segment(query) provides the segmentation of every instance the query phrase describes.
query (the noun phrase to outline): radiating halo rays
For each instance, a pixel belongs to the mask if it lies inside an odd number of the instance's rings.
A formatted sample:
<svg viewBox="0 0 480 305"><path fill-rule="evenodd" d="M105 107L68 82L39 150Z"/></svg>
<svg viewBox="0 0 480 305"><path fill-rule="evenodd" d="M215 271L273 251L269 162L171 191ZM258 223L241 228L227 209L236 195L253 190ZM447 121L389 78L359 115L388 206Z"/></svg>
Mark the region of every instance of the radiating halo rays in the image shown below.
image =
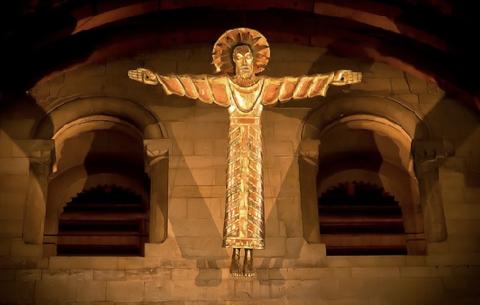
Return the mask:
<svg viewBox="0 0 480 305"><path fill-rule="evenodd" d="M256 30L248 28L236 28L227 31L221 35L214 45L212 52L212 63L215 65L217 73L222 72L232 74L235 72L232 56L233 50L237 45L248 45L252 50L254 58L254 73L258 73L263 71L268 63L270 56L270 50L269 45L265 37Z"/></svg>

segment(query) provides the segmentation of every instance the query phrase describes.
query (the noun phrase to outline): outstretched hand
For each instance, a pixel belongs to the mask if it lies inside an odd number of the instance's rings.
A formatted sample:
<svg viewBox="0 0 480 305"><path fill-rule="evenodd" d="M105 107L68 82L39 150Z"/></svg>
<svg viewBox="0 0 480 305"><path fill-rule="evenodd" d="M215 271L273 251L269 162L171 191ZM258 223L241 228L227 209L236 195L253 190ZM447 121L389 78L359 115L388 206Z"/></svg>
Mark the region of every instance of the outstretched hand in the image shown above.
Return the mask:
<svg viewBox="0 0 480 305"><path fill-rule="evenodd" d="M150 85L157 85L159 82L156 74L153 72L147 69L143 68L138 68L134 70L129 70L128 73L129 78L134 80L140 82Z"/></svg>
<svg viewBox="0 0 480 305"><path fill-rule="evenodd" d="M332 85L339 86L341 86L349 84L353 84L361 82L362 78L362 73L360 72L354 72L350 70L340 70L335 72L334 77L332 83Z"/></svg>

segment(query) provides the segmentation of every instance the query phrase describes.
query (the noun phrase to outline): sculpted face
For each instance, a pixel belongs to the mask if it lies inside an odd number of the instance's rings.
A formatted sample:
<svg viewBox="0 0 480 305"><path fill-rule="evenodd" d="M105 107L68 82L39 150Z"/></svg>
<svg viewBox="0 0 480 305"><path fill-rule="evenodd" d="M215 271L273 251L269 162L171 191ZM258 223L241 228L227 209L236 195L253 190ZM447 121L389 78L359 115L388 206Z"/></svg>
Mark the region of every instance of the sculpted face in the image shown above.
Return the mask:
<svg viewBox="0 0 480 305"><path fill-rule="evenodd" d="M253 77L254 73L254 68L253 64L254 58L253 54L249 46L245 45L241 45L234 48L233 55L233 61L235 64L235 73L242 78L247 79Z"/></svg>

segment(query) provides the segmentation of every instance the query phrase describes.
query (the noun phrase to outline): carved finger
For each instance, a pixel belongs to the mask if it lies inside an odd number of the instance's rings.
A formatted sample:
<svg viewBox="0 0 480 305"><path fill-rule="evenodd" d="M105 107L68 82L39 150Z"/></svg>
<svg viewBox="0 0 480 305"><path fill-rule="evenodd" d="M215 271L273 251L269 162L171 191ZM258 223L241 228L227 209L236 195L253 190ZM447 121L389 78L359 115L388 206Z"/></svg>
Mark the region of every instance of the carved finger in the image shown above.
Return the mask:
<svg viewBox="0 0 480 305"><path fill-rule="evenodd" d="M128 74L129 78L130 78L134 80L139 80L142 78L139 78L139 76L137 72L133 70L130 70L129 72L128 70Z"/></svg>

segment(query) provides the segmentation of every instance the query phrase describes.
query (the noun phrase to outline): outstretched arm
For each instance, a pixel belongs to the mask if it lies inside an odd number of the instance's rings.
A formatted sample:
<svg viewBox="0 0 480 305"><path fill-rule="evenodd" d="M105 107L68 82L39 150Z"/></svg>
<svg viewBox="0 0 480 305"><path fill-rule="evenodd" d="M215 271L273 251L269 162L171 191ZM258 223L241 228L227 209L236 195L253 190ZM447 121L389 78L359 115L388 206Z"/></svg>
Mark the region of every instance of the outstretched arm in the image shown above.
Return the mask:
<svg viewBox="0 0 480 305"><path fill-rule="evenodd" d="M355 72L348 70L341 70L325 74L319 74L307 76L295 77L272 78L268 77L265 80L262 102L266 105L274 104L278 101L285 102L291 99L300 99L318 96L325 96L330 84L336 86L341 86L349 84L359 83L362 76L360 72Z"/></svg>
<svg viewBox="0 0 480 305"><path fill-rule="evenodd" d="M193 75L159 75L145 68L136 68L138 69L128 71L129 78L142 83L150 85L161 85L166 93L167 95L173 94L199 100L205 103L215 103L222 106L229 106L229 101L226 92L227 79L223 76Z"/></svg>

